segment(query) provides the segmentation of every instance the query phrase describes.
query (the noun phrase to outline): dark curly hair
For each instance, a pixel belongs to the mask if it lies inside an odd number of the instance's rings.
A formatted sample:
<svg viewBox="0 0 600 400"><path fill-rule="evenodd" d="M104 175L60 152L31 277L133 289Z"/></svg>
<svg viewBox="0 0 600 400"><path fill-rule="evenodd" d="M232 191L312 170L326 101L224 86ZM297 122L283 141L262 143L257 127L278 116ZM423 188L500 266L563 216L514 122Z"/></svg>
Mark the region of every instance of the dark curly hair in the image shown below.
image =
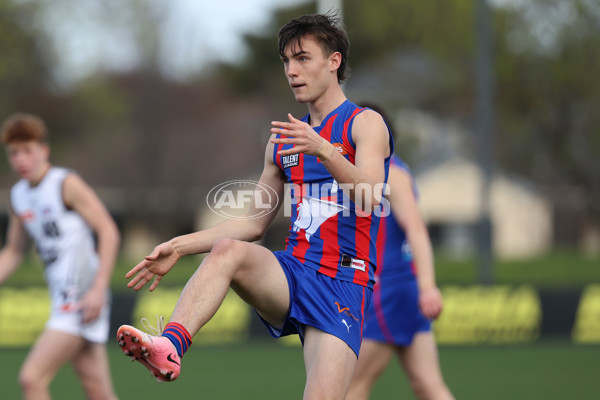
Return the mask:
<svg viewBox="0 0 600 400"><path fill-rule="evenodd" d="M301 50L301 39L307 36L313 37L320 45L325 55L328 56L335 52L339 52L342 57L340 65L337 72L338 82L341 83L350 77L350 68L348 63L349 47L349 40L345 31L341 25L341 20L334 14L313 14L311 15L304 15L290 21L280 29L278 36L279 54L284 58L284 49L291 43L295 43Z"/></svg>

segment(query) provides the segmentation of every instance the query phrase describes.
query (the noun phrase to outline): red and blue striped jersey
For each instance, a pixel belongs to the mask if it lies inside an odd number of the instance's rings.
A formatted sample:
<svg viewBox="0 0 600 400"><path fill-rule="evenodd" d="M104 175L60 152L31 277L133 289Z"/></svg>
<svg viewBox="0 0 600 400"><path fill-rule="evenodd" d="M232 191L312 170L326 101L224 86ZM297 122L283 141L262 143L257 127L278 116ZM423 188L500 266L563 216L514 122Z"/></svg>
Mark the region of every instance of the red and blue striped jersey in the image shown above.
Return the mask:
<svg viewBox="0 0 600 400"><path fill-rule="evenodd" d="M274 149L273 158L275 163L283 172L290 189L291 203L291 221L285 251L291 254L305 266L336 279L352 282L373 288L376 265L376 240L380 222L381 209L367 214L355 207L355 203L349 198L316 156L297 154L282 156L276 152L292 148L292 145L277 144ZM325 118L320 126L312 128L322 137L327 140L348 160L354 165L356 148L351 134L354 117L364 110L347 100ZM385 161L385 181L387 180L390 156ZM393 140L390 132L390 149L393 154ZM376 188L383 191L385 182ZM309 114L301 120L308 122Z"/></svg>
<svg viewBox="0 0 600 400"><path fill-rule="evenodd" d="M399 225L392 212L384 212L384 216L380 220L380 228L377 240L377 260L376 281L383 280L395 282L402 281L407 281L415 278L415 269L413 257L404 229ZM410 173L408 166L398 157L393 155L390 164L390 168L398 168ZM413 194L418 197L416 186L413 179ZM389 202L384 202L384 207L390 207ZM390 190L395 190L392 183Z"/></svg>

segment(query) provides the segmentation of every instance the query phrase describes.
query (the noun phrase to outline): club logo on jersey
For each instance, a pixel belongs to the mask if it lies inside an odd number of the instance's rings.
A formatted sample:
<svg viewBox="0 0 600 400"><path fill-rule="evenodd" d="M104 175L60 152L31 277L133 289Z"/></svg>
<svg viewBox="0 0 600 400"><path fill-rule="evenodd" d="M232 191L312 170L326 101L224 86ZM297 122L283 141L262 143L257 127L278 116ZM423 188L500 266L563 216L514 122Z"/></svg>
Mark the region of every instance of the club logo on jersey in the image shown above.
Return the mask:
<svg viewBox="0 0 600 400"><path fill-rule="evenodd" d="M401 252L404 258L404 259L409 260L413 258L412 253L411 247L408 241L405 239L402 244L401 248Z"/></svg>
<svg viewBox="0 0 600 400"><path fill-rule="evenodd" d="M325 221L331 217L344 210L343 206L333 202L312 198L305 198L297 204L297 217L293 224L293 231L298 232L303 229L307 240L310 241L310 237L314 234Z"/></svg>
<svg viewBox="0 0 600 400"><path fill-rule="evenodd" d="M299 164L299 154L290 154L292 155L287 155L281 156L282 165L284 169L296 166L300 165Z"/></svg>

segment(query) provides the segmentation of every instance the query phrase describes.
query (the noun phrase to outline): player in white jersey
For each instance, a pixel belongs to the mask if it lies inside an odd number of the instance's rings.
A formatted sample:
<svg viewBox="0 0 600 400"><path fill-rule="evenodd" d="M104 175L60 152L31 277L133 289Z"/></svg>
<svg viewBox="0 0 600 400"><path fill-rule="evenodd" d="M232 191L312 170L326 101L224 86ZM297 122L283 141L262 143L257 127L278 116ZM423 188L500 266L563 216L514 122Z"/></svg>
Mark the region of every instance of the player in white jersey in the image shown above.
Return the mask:
<svg viewBox="0 0 600 400"><path fill-rule="evenodd" d="M19 267L23 257L27 234L32 238L45 265L45 275L51 298L51 313L45 329L29 353L19 373L19 381L25 399L50 399L49 384L62 366L70 361L89 399L116 399L110 375L105 344L108 337L110 305L109 284L119 244L119 233L114 221L94 191L76 174L69 170L52 166L49 161L49 149L45 124L38 116L27 114L15 114L7 119L3 125L0 137L5 146L11 167L22 179L10 189L11 210L6 243L0 253L0 285ZM97 237L97 249L94 240L94 232Z"/></svg>

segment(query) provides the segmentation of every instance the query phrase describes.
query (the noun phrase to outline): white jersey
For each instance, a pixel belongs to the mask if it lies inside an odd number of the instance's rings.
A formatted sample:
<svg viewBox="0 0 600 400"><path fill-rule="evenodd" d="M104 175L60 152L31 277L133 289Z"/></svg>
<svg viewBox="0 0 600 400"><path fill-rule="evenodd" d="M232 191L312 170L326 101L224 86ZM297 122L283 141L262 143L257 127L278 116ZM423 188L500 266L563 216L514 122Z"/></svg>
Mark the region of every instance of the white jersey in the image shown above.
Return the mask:
<svg viewBox="0 0 600 400"><path fill-rule="evenodd" d="M67 208L63 199L63 183L70 170L58 167L51 167L38 185L34 187L25 179L19 181L11 189L11 204L14 211L35 243L38 252L45 265L45 275L52 302L51 318L48 325L62 313L71 314L75 318L78 313L76 309L77 302L93 283L100 262L95 251L93 232L83 218L76 212ZM77 327L57 328L70 331ZM70 333L81 334L79 329Z"/></svg>

